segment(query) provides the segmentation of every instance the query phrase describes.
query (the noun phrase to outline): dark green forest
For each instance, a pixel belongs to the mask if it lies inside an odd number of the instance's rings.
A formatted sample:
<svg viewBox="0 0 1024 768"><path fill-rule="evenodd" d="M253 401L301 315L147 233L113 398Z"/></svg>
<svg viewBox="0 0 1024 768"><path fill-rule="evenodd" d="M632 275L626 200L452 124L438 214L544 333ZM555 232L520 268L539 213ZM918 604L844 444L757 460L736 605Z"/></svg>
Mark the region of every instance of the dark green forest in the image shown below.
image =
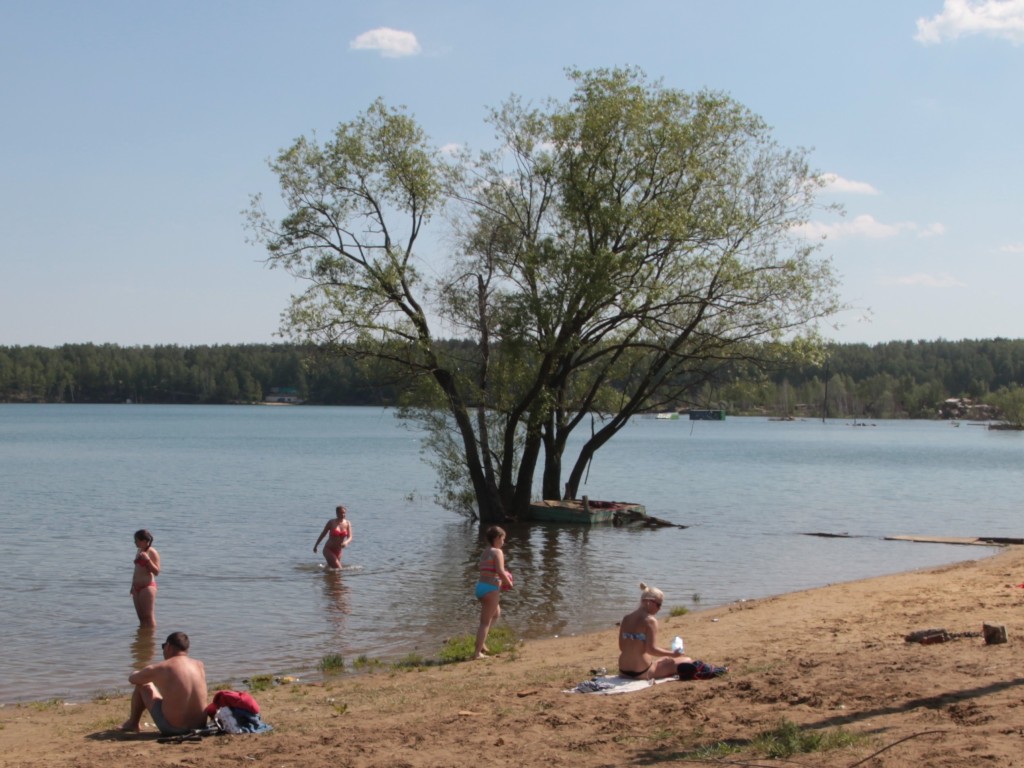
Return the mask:
<svg viewBox="0 0 1024 768"><path fill-rule="evenodd" d="M308 404L395 406L411 388L379 365L315 348L284 344L248 345L122 347L109 344L70 344L55 348L32 346L0 347L0 402L69 403L154 403L217 404L262 402L274 392L289 391ZM981 402L1001 389L1024 384L1024 340L993 339L950 341L903 341L872 345L860 344L831 345L822 364L767 373L726 367L689 402L678 402L678 408L714 406L735 414L823 416L854 418L938 418L942 402L955 397ZM446 342L451 353L474 354L465 341Z"/></svg>

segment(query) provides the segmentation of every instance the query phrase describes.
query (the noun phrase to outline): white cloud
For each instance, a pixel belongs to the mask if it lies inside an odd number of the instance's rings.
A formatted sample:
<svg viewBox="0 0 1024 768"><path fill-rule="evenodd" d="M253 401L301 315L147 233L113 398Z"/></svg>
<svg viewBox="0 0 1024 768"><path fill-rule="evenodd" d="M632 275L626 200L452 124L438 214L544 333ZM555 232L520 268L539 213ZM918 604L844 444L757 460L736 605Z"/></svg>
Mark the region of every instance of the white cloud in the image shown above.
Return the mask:
<svg viewBox="0 0 1024 768"><path fill-rule="evenodd" d="M396 58L416 55L422 50L416 37L413 33L384 27L380 27L363 33L350 42L349 47L353 50L377 50L385 58Z"/></svg>
<svg viewBox="0 0 1024 768"><path fill-rule="evenodd" d="M815 221L809 222L793 229L796 234L807 239L832 239L849 238L888 239L904 233L915 233L920 238L940 236L945 234L945 225L935 222L923 228L913 222L900 222L893 224L887 224L879 221L869 214L861 214L848 221L826 222Z"/></svg>
<svg viewBox="0 0 1024 768"><path fill-rule="evenodd" d="M1024 253L1024 243L1016 243L1012 244L1008 244L1000 247L999 252L1012 254L1019 253Z"/></svg>
<svg viewBox="0 0 1024 768"><path fill-rule="evenodd" d="M448 143L440 147L439 151L443 154L453 156L458 154L462 149L462 145L458 143Z"/></svg>
<svg viewBox="0 0 1024 768"><path fill-rule="evenodd" d="M939 222L935 222L917 232L917 236L920 238L925 238L945 235L945 225Z"/></svg>
<svg viewBox="0 0 1024 768"><path fill-rule="evenodd" d="M868 183L850 180L833 173L824 173L821 177L825 184L824 190L831 192L874 195L879 194L878 190Z"/></svg>
<svg viewBox="0 0 1024 768"><path fill-rule="evenodd" d="M883 282L889 284L914 287L939 288L966 287L966 284L946 273L931 274L923 273L915 273L913 274L884 280Z"/></svg>
<svg viewBox="0 0 1024 768"><path fill-rule="evenodd" d="M864 237L872 239L882 239L894 237L907 230L915 227L911 224L884 224L868 214L862 214L849 221L841 221L833 223L819 222L809 222L794 229L796 233L810 239L856 237Z"/></svg>
<svg viewBox="0 0 1024 768"><path fill-rule="evenodd" d="M1024 44L1024 0L945 0L942 12L931 19L921 18L917 19L917 33L913 38L923 44L935 44L965 35L981 34L1006 39L1015 45Z"/></svg>

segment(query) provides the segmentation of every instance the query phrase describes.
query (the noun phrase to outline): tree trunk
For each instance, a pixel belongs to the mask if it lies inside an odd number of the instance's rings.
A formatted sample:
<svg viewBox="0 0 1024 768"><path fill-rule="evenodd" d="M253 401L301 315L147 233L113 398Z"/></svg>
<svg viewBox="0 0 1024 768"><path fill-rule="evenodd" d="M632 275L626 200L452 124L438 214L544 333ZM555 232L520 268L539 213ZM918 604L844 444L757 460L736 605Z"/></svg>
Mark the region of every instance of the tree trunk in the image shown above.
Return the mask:
<svg viewBox="0 0 1024 768"><path fill-rule="evenodd" d="M489 481L483 468L471 417L459 394L453 378L449 372L439 367L434 367L433 375L447 398L450 412L454 419L463 443L468 471L476 500L481 522L502 522L506 516L499 490L492 481Z"/></svg>
<svg viewBox="0 0 1024 768"><path fill-rule="evenodd" d="M562 469L562 456L565 445L551 434L550 430L546 430L543 438L545 450L542 483L542 499L558 499L562 497L561 473Z"/></svg>
<svg viewBox="0 0 1024 768"><path fill-rule="evenodd" d="M570 473L569 479L566 484L566 498L576 498L583 476L588 464L598 449L608 442L629 420L631 413L625 412L615 417L589 439L581 449L579 454Z"/></svg>

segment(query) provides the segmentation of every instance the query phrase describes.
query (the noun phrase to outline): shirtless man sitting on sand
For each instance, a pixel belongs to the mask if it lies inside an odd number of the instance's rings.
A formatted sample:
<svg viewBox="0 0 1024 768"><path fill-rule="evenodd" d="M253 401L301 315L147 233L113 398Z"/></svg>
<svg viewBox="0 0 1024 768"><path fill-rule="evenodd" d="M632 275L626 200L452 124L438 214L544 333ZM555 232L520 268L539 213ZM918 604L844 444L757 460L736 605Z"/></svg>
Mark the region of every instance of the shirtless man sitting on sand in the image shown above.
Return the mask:
<svg viewBox="0 0 1024 768"><path fill-rule="evenodd" d="M135 687L131 701L130 717L121 727L121 731L136 732L140 731L140 720L144 711L148 710L156 726L163 735L180 735L205 726L207 719L204 709L206 705L207 691L204 663L188 656L189 638L183 631L170 634L162 645L164 661L147 666L132 673L127 680Z"/></svg>

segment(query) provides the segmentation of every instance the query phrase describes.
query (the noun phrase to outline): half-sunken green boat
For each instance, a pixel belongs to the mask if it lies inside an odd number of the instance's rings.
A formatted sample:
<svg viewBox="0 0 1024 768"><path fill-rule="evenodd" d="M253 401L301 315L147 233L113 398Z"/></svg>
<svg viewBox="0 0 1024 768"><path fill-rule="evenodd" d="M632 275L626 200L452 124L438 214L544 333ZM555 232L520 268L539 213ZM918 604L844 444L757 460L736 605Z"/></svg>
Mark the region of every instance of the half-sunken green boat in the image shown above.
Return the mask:
<svg viewBox="0 0 1024 768"><path fill-rule="evenodd" d="M648 518L644 505L635 503L614 501L602 501L590 500L585 495L582 499L546 500L532 502L529 509L531 520L539 522L572 523L588 525L601 524L626 525L645 522Z"/></svg>

